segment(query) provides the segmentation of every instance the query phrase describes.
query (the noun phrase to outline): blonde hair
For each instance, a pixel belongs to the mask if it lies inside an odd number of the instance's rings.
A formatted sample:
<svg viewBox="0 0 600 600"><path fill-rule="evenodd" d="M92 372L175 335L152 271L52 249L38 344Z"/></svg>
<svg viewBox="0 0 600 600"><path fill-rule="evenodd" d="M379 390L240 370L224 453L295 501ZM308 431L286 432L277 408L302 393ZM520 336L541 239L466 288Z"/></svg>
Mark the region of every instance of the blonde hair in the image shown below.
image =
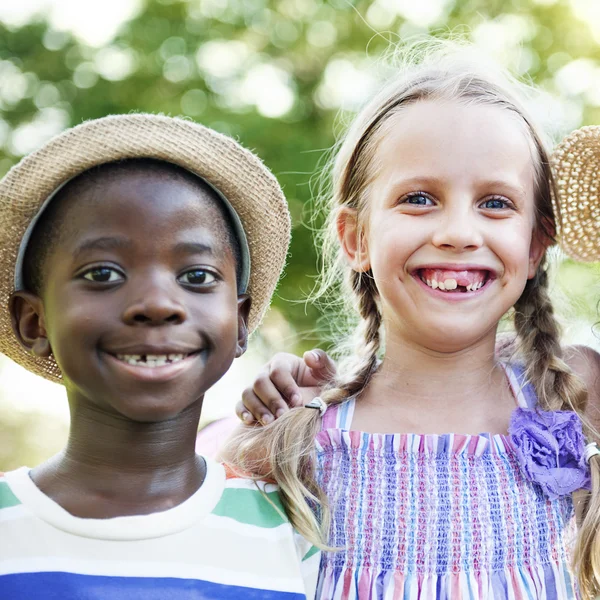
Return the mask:
<svg viewBox="0 0 600 600"><path fill-rule="evenodd" d="M333 165L331 193L327 195L327 225L320 243L324 253L322 285L316 296L331 294L350 302L350 308L359 318L353 332L354 350L340 366L336 379L321 395L327 404L336 404L363 391L376 371L382 344L382 320L377 287L371 272L352 271L345 261L337 238L336 219L341 207L355 209L360 224L368 211L370 185L377 173L376 150L390 118L409 105L422 100L456 101L471 104L494 106L511 111L522 123L530 141L535 170L536 235L553 239L555 221L552 202L554 185L545 143L517 94L522 90L527 94L527 87L496 68L473 59L471 52L448 42L430 41L409 47L403 54L407 59L400 73L360 111L342 141ZM314 442L319 422L317 410L297 409L289 412L267 427L247 431L232 442L233 459L243 468L270 476L278 482L293 524L302 535L323 547L329 520L326 499L315 481ZM546 410L572 410L583 416L587 398L585 388L563 360L558 328L548 293L548 276L544 259L533 279L529 280L514 307L513 315L518 347L530 382L536 387L540 408ZM591 464L594 488L575 553L582 593L592 595L599 591L600 503L600 466L596 457ZM320 515L315 512L315 506L320 506Z"/></svg>

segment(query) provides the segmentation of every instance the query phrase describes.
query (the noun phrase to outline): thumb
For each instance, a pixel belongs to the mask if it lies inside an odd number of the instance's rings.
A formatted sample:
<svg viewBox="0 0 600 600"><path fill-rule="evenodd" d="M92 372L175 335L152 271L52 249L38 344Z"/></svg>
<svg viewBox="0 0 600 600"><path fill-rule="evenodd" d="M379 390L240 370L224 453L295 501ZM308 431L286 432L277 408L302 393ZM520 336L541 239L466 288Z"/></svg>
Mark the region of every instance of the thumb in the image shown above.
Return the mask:
<svg viewBox="0 0 600 600"><path fill-rule="evenodd" d="M335 362L329 357L327 353L320 349L315 349L304 353L303 358L306 365L311 371L316 383L323 383L330 382L336 374L337 370Z"/></svg>

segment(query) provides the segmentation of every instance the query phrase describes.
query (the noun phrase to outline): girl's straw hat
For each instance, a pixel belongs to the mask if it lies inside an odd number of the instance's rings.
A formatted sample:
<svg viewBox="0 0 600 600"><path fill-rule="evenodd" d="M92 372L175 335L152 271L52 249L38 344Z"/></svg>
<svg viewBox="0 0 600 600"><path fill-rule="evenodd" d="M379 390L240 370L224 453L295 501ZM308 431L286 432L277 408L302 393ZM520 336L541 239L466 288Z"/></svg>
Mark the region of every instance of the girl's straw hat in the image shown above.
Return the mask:
<svg viewBox="0 0 600 600"><path fill-rule="evenodd" d="M259 325L269 304L286 259L290 236L290 218L287 204L277 180L255 155L230 138L189 120L149 114L131 114L110 116L86 122L53 138L40 149L24 158L0 181L0 331L0 351L27 369L48 379L61 382L60 372L53 358L45 359L36 358L23 349L13 334L8 306L10 294L16 289L22 289L22 259L33 225L48 201L62 185L84 171L104 163L133 158L153 158L178 165L201 177L219 193L233 218L233 224L242 246L242 268L247 279L247 292L252 299L248 326L250 333Z"/></svg>
<svg viewBox="0 0 600 600"><path fill-rule="evenodd" d="M556 179L558 204L557 217L558 239L563 250L574 259L588 262L600 260L600 126L586 126L571 133L558 145L552 156L552 164Z"/></svg>

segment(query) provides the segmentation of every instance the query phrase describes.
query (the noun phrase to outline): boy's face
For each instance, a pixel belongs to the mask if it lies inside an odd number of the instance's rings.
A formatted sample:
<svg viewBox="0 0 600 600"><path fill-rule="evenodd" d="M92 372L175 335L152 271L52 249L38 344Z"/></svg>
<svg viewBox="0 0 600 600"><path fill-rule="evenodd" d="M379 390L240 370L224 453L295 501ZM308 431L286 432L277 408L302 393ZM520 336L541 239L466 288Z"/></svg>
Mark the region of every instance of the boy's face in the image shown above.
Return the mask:
<svg viewBox="0 0 600 600"><path fill-rule="evenodd" d="M236 266L224 218L215 203L201 187L158 171L132 169L77 187L65 201L69 203L59 241L45 263L42 298L22 293L15 310L22 338L30 347L37 336L48 340L48 346L61 369L71 402L92 404L135 421L160 421L176 415L199 399L227 371L234 357L243 354L246 342L246 320L250 303L246 296L237 296Z"/></svg>

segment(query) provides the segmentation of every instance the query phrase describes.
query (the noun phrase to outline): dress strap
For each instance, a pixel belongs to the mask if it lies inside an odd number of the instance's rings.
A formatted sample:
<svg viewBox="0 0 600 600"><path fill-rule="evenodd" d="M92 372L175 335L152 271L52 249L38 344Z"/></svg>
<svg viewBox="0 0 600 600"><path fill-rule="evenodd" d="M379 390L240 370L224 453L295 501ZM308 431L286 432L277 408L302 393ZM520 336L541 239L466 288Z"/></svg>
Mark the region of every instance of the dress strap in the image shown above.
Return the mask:
<svg viewBox="0 0 600 600"><path fill-rule="evenodd" d="M322 429L339 429L350 430L354 411L355 399L352 398L341 403L328 406L327 410L322 419Z"/></svg>
<svg viewBox="0 0 600 600"><path fill-rule="evenodd" d="M522 365L514 364L500 363L505 372L515 399L519 407L532 409L536 407L537 403L537 398L534 387L527 379L525 374L525 370Z"/></svg>

